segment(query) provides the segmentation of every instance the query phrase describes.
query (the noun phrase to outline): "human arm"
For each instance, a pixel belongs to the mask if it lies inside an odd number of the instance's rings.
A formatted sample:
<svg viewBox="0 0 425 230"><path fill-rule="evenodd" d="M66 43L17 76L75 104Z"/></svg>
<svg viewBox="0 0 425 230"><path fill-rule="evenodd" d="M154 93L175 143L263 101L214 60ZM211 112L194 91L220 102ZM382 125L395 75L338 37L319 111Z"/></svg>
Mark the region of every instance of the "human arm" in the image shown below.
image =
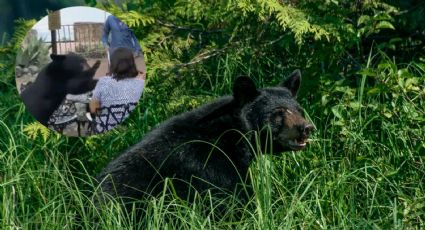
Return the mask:
<svg viewBox="0 0 425 230"><path fill-rule="evenodd" d="M109 34L111 30L111 24L110 26L111 20L111 16L108 16L108 17L104 24L103 34L101 39L104 47L106 48L104 49L108 49L110 44L109 41Z"/></svg>
<svg viewBox="0 0 425 230"><path fill-rule="evenodd" d="M133 51L135 55L135 60L136 64L139 74L138 76L143 79L146 79L146 66L142 49L138 41L133 32L133 31L130 30L132 35Z"/></svg>
<svg viewBox="0 0 425 230"><path fill-rule="evenodd" d="M89 103L89 109L91 114L95 114L96 112L100 107L101 106L99 101L98 100L93 98Z"/></svg>
<svg viewBox="0 0 425 230"><path fill-rule="evenodd" d="M136 66L139 73L139 78L144 79L146 79L146 73L147 71L146 64L145 62L143 52L141 56L135 57Z"/></svg>
<svg viewBox="0 0 425 230"><path fill-rule="evenodd" d="M133 51L136 55L137 56L142 56L143 54L143 52L139 43L133 31L129 29L131 34L132 43L133 47Z"/></svg>
<svg viewBox="0 0 425 230"><path fill-rule="evenodd" d="M92 97L89 103L89 110L91 114L95 114L98 108L99 109L101 106L101 100L102 90L104 87L104 80L103 82L101 78L97 83L92 93Z"/></svg>

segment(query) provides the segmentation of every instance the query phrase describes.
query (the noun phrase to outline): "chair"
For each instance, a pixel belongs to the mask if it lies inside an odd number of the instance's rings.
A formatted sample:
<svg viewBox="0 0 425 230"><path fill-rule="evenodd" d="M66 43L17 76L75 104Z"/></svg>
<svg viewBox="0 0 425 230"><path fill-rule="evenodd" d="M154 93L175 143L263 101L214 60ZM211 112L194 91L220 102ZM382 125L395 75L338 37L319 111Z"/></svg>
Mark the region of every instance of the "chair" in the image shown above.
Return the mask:
<svg viewBox="0 0 425 230"><path fill-rule="evenodd" d="M48 123L48 127L49 127L56 131L60 133L63 133L64 129L69 125L74 122L75 122L77 115L75 114L77 110L75 104L69 100L65 100L54 112L50 117Z"/></svg>
<svg viewBox="0 0 425 230"><path fill-rule="evenodd" d="M101 107L97 109L95 114L91 114L91 123L89 131L88 129L89 134L99 134L109 130L115 127L121 123L129 116L130 112L134 110L138 103L127 103L125 104L118 104L105 107Z"/></svg>
<svg viewBox="0 0 425 230"><path fill-rule="evenodd" d="M67 97L58 108L50 117L48 123L48 127L62 134L66 131L68 133L73 133L70 135L75 136L73 135L81 136L82 130L85 130L87 124L90 125L89 120L84 116L87 109L87 104L82 101L72 99ZM76 131L74 129L76 125Z"/></svg>

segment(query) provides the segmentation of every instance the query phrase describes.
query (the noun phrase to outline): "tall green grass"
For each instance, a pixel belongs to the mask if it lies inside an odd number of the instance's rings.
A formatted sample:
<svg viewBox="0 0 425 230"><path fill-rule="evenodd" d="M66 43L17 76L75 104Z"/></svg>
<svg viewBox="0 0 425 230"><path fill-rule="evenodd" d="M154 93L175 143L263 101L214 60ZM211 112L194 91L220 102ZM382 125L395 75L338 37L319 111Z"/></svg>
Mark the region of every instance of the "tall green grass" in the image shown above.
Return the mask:
<svg viewBox="0 0 425 230"><path fill-rule="evenodd" d="M250 169L255 196L243 206L239 205L238 198L230 196L222 200L215 200L207 195L196 200L191 204L176 198L166 191L163 196L139 202L146 203L146 215L139 220L133 211L128 213L120 207L120 200L113 200L101 209L95 207L89 194L97 189L95 184L90 179L91 174L83 171L79 174L72 172L70 154L58 149L44 152L44 161L37 160L39 152L16 144L22 141L14 137L9 137L10 143L2 143L2 149L6 149L1 156L2 164L7 165L2 171L1 192L2 196L1 209L1 224L4 228L71 229L78 226L89 229L94 226L105 229L240 229L342 228L395 228L423 226L425 197L423 185L423 164L413 157L404 159L400 165L396 166L391 163L390 156L403 154L389 145L372 142L352 134L360 144L356 148L339 152L331 151L335 148L332 142L316 139L306 151L285 153L280 156L259 156ZM220 205L226 205L225 213L219 215L214 210ZM386 151L372 158L360 156L380 151ZM409 152L413 150L407 145L397 147ZM351 140L342 145L352 146ZM77 221L76 216L81 216L81 220Z"/></svg>
<svg viewBox="0 0 425 230"><path fill-rule="evenodd" d="M304 151L283 153L279 155L267 155L268 149L252 146L258 156L249 169L254 196L243 202L231 194L219 199L208 194L198 196L192 204L174 196L171 187L165 187L162 196L139 201L147 214L138 217L136 209L128 212L122 208L121 201L113 198L100 208L95 205L91 194L99 189L93 178L113 157L140 140L144 134L156 126L160 121L205 102L216 96L229 93L238 68L250 73L250 68L224 58L220 61L216 72L198 81L202 86L200 90L187 91L186 100L169 99L179 95L155 93L156 87L160 93L162 85L170 84L179 87L178 81L151 78L142 104L122 127L104 135L87 138L69 138L50 133L46 142L41 136L30 137L24 130L33 120L26 112L18 97L11 78L3 78L0 84L2 98L0 110L0 225L2 229L71 229L75 228L122 229L288 229L301 228L314 229L345 228L412 229L425 227L425 162L424 127L425 118L424 63L398 64L384 55L370 56L370 65L364 67L360 74L361 87L354 88L337 82L327 91L317 91L333 99L325 104L312 104L305 98L299 98L307 112L306 116L318 127L309 145ZM255 79L261 85L268 83L260 76ZM158 103L167 100L169 104Z"/></svg>

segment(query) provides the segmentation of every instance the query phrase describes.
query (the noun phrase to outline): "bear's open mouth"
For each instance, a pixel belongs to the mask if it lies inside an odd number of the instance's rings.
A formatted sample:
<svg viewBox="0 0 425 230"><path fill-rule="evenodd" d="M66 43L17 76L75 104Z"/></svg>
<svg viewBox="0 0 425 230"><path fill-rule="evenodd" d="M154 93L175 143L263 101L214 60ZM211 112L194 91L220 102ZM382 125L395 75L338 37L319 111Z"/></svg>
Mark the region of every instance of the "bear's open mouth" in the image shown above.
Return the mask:
<svg viewBox="0 0 425 230"><path fill-rule="evenodd" d="M293 140L289 140L288 143L289 147L293 150L300 150L304 148L305 148L307 139L295 139Z"/></svg>

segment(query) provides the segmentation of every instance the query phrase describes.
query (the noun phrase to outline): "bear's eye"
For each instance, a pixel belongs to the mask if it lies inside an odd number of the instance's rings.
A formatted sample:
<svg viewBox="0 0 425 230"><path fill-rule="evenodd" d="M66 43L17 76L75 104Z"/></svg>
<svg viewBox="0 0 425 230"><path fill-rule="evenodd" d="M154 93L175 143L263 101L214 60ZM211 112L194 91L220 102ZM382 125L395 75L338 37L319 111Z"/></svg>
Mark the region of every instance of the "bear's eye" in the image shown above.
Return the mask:
<svg viewBox="0 0 425 230"><path fill-rule="evenodd" d="M272 122L277 125L281 124L283 119L283 116L278 114L275 114L272 119Z"/></svg>
<svg viewBox="0 0 425 230"><path fill-rule="evenodd" d="M285 116L285 113L286 109L284 108L279 108L274 111L272 115L271 120L274 124L278 124L276 125L282 124L283 120Z"/></svg>

